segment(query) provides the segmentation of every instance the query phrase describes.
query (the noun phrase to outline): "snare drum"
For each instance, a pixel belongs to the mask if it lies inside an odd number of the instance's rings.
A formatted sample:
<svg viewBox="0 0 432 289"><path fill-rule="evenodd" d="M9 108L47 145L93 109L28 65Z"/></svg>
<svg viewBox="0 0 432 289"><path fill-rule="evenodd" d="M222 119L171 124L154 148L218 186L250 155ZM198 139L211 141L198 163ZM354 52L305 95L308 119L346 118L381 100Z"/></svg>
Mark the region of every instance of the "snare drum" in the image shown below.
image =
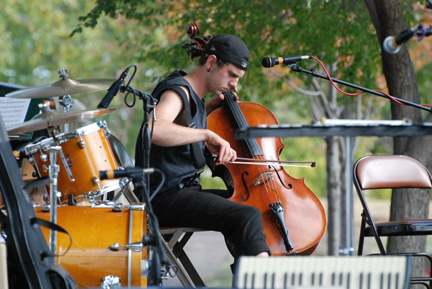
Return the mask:
<svg viewBox="0 0 432 289"><path fill-rule="evenodd" d="M101 181L99 178L99 171L104 170L111 170L118 169L119 166L108 139L109 133L105 121L94 123L73 131L61 134L54 138L48 138L37 143L30 145L25 148L27 155L31 156L30 161L35 167L40 177L49 177L50 154L49 149L52 146L61 146L61 150L67 167L71 173L71 177L61 159L61 155L57 155L57 165L59 165L58 182L58 189L61 193L61 200L66 201L68 195L73 194L78 201L88 198L102 195L120 188L120 184L119 180L105 180Z"/></svg>
<svg viewBox="0 0 432 289"><path fill-rule="evenodd" d="M125 207L120 212L116 212L109 208L97 208L86 206L58 206L57 211L57 224L66 230L72 238L72 245L67 253L63 255L69 246L70 240L66 234L57 232L57 243L56 248L58 256L57 263L64 267L74 279L79 287L92 288L100 287L103 278L112 275L120 277L122 288L127 286L142 287L147 287L147 279L144 273L147 269L147 247L138 248L137 244L142 242L143 235L146 235L147 220L143 204L138 204L129 208ZM36 217L50 221L50 212L42 212L42 208L36 208ZM49 242L50 229L41 227L42 231L47 242ZM128 250L123 245L133 244L137 250ZM118 252L109 248L112 246L119 247L115 244L120 245Z"/></svg>

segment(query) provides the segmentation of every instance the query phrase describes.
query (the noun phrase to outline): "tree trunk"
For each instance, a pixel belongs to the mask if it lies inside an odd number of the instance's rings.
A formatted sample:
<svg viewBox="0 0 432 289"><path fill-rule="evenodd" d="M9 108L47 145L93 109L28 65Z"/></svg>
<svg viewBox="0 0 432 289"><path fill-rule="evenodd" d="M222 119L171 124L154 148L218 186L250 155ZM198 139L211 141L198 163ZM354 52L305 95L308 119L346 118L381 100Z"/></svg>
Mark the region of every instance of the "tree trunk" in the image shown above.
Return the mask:
<svg viewBox="0 0 432 289"><path fill-rule="evenodd" d="M382 51L382 59L383 69L390 95L392 95L416 103L420 103L420 101L415 73L408 51L407 45L403 45L398 53L393 55ZM390 35L396 35L407 28L403 21L403 14L398 1L365 0L365 2L370 14L377 33L379 43L383 43L384 39ZM422 190L417 190L407 195L407 190L400 189L393 192L391 203L391 210L390 219L393 220L405 218L427 218L429 205L429 193ZM430 168L430 164L432 146L430 146L431 136L425 137L400 137L394 138L394 154L403 154L413 157ZM426 246L426 237L395 237L389 239L387 246L388 252L425 252ZM392 101L391 105L392 119L399 120L406 118L410 119L414 123L422 123L421 110L413 107L400 105ZM414 274L424 276L424 269L420 269L420 265L416 261Z"/></svg>

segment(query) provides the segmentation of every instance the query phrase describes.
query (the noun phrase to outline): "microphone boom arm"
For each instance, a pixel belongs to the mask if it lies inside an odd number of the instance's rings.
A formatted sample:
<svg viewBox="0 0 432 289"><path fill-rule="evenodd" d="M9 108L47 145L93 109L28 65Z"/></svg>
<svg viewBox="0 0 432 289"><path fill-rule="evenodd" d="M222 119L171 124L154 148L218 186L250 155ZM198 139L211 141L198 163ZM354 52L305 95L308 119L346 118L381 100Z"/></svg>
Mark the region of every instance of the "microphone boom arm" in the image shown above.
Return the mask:
<svg viewBox="0 0 432 289"><path fill-rule="evenodd" d="M379 96L387 99L391 99L389 97L382 93L369 89L350 83L340 80L334 78L330 78L332 81L340 84L354 88L359 90ZM311 69L311 71L303 69L303 68L295 64L291 64L287 66L292 70L296 72L301 72L312 75L312 76L328 80L330 79L326 75L320 74ZM426 107L400 98L394 97L393 98L402 103L407 105L431 112L432 112L432 108Z"/></svg>

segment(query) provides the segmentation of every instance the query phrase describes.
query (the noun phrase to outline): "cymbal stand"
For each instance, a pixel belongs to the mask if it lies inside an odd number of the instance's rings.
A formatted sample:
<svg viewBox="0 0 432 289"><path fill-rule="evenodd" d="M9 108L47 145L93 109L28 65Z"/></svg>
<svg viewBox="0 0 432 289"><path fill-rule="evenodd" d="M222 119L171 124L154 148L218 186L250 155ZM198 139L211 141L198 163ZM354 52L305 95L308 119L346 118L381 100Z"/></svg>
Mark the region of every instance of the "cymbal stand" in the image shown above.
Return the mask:
<svg viewBox="0 0 432 289"><path fill-rule="evenodd" d="M56 224L57 222L57 199L58 189L57 191L58 178L59 166L56 164L57 152L61 151L61 146L53 146L49 148L50 156L49 174L50 182L50 222ZM50 230L50 250L52 254L56 254L57 235L55 230Z"/></svg>
<svg viewBox="0 0 432 289"><path fill-rule="evenodd" d="M65 113L69 113L74 103L71 96L69 95L64 95L59 98L59 103L62 107L63 105L63 110ZM68 70L64 68L62 68L62 69L58 71L59 75L59 78L63 79L67 79L68 77ZM68 132L69 130L69 124L67 123L65 124L64 125L64 132Z"/></svg>

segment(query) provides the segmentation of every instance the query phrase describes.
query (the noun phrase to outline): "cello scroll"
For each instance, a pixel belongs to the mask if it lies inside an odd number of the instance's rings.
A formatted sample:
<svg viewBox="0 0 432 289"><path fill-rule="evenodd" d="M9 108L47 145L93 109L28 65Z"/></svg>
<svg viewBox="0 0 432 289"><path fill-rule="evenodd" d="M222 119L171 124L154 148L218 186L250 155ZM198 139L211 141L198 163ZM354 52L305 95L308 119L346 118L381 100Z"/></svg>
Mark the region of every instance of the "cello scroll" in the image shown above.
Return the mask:
<svg viewBox="0 0 432 289"><path fill-rule="evenodd" d="M197 37L197 36L200 32L199 28L196 23L192 22L190 24L189 22L187 29L187 33L189 38L189 42L185 44L182 45L182 48L187 49L185 48L189 48L191 49L187 51L187 53L191 59L193 59L201 55L207 45L208 41L212 38L208 35L201 38Z"/></svg>

